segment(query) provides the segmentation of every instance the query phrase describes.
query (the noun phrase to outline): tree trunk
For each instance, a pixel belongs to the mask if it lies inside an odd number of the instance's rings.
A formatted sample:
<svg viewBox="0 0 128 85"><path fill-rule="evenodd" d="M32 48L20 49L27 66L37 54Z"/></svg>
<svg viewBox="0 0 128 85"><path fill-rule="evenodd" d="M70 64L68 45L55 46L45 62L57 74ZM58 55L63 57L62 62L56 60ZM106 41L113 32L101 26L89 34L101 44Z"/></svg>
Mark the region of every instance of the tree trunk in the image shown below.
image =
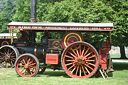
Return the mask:
<svg viewBox="0 0 128 85"><path fill-rule="evenodd" d="M127 59L125 52L125 47L124 46L120 46L120 49L121 59Z"/></svg>

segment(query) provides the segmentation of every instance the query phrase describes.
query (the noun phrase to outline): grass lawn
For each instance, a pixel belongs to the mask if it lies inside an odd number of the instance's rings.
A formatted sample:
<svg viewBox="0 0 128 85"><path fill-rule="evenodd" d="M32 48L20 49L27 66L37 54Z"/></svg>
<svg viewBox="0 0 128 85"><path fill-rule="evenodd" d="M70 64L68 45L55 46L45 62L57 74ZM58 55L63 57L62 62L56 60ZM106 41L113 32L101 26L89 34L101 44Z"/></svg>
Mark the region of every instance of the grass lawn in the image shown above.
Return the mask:
<svg viewBox="0 0 128 85"><path fill-rule="evenodd" d="M63 70L58 70L54 71L50 69L48 69L43 73L45 74L38 74L37 76L29 78L19 77L16 73L14 68L12 69L6 69L0 68L0 85L128 85L128 64L119 64L115 63L114 66L115 72L113 72L113 77L109 77L108 79L103 79L102 77L96 78L81 79L69 78L65 73Z"/></svg>

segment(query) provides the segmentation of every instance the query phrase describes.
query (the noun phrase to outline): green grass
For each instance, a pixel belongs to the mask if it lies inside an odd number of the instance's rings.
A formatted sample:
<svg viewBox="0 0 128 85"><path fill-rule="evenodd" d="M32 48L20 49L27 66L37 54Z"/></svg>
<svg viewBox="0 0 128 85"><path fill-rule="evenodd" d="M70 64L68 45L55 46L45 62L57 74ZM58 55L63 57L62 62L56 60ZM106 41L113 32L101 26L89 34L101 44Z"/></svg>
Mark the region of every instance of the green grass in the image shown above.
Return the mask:
<svg viewBox="0 0 128 85"><path fill-rule="evenodd" d="M29 78L20 77L16 74L15 69L6 69L0 68L0 85L128 85L128 64L119 64L115 63L114 66L115 73L114 71L113 73L113 77L110 77L106 79L104 79L101 77L97 78L93 78L81 79L69 78L63 70L59 70L58 72L58 70L54 71L50 69L48 69L43 73L45 74L38 74L37 76Z"/></svg>

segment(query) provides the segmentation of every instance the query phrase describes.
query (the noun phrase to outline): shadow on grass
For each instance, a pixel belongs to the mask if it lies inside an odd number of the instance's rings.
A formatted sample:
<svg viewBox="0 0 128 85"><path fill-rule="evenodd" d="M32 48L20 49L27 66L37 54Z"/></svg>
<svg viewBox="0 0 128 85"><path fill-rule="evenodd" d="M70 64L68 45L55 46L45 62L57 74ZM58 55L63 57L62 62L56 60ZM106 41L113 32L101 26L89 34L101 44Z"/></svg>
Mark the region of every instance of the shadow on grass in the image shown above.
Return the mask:
<svg viewBox="0 0 128 85"><path fill-rule="evenodd" d="M64 72L60 71L48 71L46 70L43 74L39 74L35 77L40 77L42 75L46 75L48 77L60 77L61 76L67 78L71 78L63 71Z"/></svg>
<svg viewBox="0 0 128 85"><path fill-rule="evenodd" d="M114 70L128 70L128 63L113 63Z"/></svg>
<svg viewBox="0 0 128 85"><path fill-rule="evenodd" d="M46 70L43 74L39 74L35 77L40 77L42 75L46 75L48 77L60 77L61 76L67 78L71 78L63 71L51 71L53 70L48 71ZM122 70L128 70L128 63L113 63L113 66L115 71Z"/></svg>
<svg viewBox="0 0 128 85"><path fill-rule="evenodd" d="M66 74L64 70L58 71L59 70L53 71L52 70L48 68L48 70L46 70L43 74L39 74L35 76L38 77L42 77L40 76L44 75L48 77L59 77L70 78L72 77L70 77ZM122 70L128 70L128 63L113 63L113 66L115 71ZM17 77L21 77L19 76L17 75ZM96 78L98 78L97 76ZM100 77L101 77L101 76L100 75ZM111 76L110 75L110 77L111 77Z"/></svg>

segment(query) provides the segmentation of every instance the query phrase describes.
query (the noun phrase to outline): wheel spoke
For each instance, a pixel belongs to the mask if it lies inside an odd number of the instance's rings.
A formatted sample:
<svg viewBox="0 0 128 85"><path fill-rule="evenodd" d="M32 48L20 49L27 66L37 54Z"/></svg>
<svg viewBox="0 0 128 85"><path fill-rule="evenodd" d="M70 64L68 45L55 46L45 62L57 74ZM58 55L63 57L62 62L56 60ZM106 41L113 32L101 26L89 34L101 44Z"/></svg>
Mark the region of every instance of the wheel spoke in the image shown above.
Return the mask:
<svg viewBox="0 0 128 85"><path fill-rule="evenodd" d="M28 70L25 69L24 75L26 75L26 71Z"/></svg>
<svg viewBox="0 0 128 85"><path fill-rule="evenodd" d="M75 66L74 69L70 72L73 73L76 68Z"/></svg>
<svg viewBox="0 0 128 85"><path fill-rule="evenodd" d="M77 56L80 56L78 50L76 50L77 54Z"/></svg>
<svg viewBox="0 0 128 85"><path fill-rule="evenodd" d="M93 68L85 64L89 69L93 70Z"/></svg>
<svg viewBox="0 0 128 85"><path fill-rule="evenodd" d="M67 69L69 70L74 67L75 64L74 64L69 68Z"/></svg>
<svg viewBox="0 0 128 85"><path fill-rule="evenodd" d="M85 45L82 51L82 55L81 53L82 57L85 49Z"/></svg>
<svg viewBox="0 0 128 85"><path fill-rule="evenodd" d="M5 55L4 53L0 52L0 54Z"/></svg>
<svg viewBox="0 0 128 85"><path fill-rule="evenodd" d="M76 76L78 74L79 64L76 71L76 75L75 73Z"/></svg>
<svg viewBox="0 0 128 85"><path fill-rule="evenodd" d="M26 64L25 59L23 59L24 64Z"/></svg>
<svg viewBox="0 0 128 85"><path fill-rule="evenodd" d="M73 59L73 57L66 55L65 56L65 57Z"/></svg>
<svg viewBox="0 0 128 85"><path fill-rule="evenodd" d="M33 63L34 60L31 60L29 64Z"/></svg>
<svg viewBox="0 0 128 85"><path fill-rule="evenodd" d="M21 71L21 73L25 70L24 67Z"/></svg>
<svg viewBox="0 0 128 85"><path fill-rule="evenodd" d="M65 60L71 62L76 61L74 60Z"/></svg>
<svg viewBox="0 0 128 85"><path fill-rule="evenodd" d="M69 63L67 64L65 65L67 66L72 65L74 63Z"/></svg>
<svg viewBox="0 0 128 85"><path fill-rule="evenodd" d="M7 69L8 67L7 62L5 62L5 65Z"/></svg>
<svg viewBox="0 0 128 85"><path fill-rule="evenodd" d="M29 71L30 72L28 68L27 70L27 75L29 75Z"/></svg>
<svg viewBox="0 0 128 85"><path fill-rule="evenodd" d="M22 59L20 62L20 63L25 64Z"/></svg>
<svg viewBox="0 0 128 85"><path fill-rule="evenodd" d="M30 62L30 57L27 62L28 65Z"/></svg>
<svg viewBox="0 0 128 85"><path fill-rule="evenodd" d="M32 72L30 67L29 66L30 72L31 76L32 74Z"/></svg>
<svg viewBox="0 0 128 85"><path fill-rule="evenodd" d="M79 51L79 55L81 55L81 45L78 46L80 46Z"/></svg>
<svg viewBox="0 0 128 85"><path fill-rule="evenodd" d="M9 50L8 48L7 54L9 54Z"/></svg>
<svg viewBox="0 0 128 85"><path fill-rule="evenodd" d="M88 62L95 62L95 60L85 60Z"/></svg>
<svg viewBox="0 0 128 85"><path fill-rule="evenodd" d="M86 68L88 67L85 67L86 71L90 74L90 71Z"/></svg>
<svg viewBox="0 0 128 85"><path fill-rule="evenodd" d="M75 58L77 57L70 52L67 52L71 55Z"/></svg>
<svg viewBox="0 0 128 85"><path fill-rule="evenodd" d="M35 68L36 70L36 66L28 66L31 68Z"/></svg>
<svg viewBox="0 0 128 85"><path fill-rule="evenodd" d="M18 66L24 67L24 65L22 65L18 64Z"/></svg>
<svg viewBox="0 0 128 85"><path fill-rule="evenodd" d="M81 67L80 65L80 69L79 74L81 78Z"/></svg>
<svg viewBox="0 0 128 85"><path fill-rule="evenodd" d="M10 60L10 65L13 66L15 64L11 61Z"/></svg>
<svg viewBox="0 0 128 85"><path fill-rule="evenodd" d="M84 54L83 56L87 55L85 54L89 51L89 47Z"/></svg>
<svg viewBox="0 0 128 85"><path fill-rule="evenodd" d="M93 53L91 52L86 55L84 56L87 57L91 54Z"/></svg>
<svg viewBox="0 0 128 85"><path fill-rule="evenodd" d="M27 75L31 74L30 73L30 69L28 67L27 71Z"/></svg>
<svg viewBox="0 0 128 85"><path fill-rule="evenodd" d="M89 57L88 58L88 59L96 57L97 56L93 55Z"/></svg>
<svg viewBox="0 0 128 85"><path fill-rule="evenodd" d="M95 68L95 65L91 63L87 63L90 65L94 66Z"/></svg>
<svg viewBox="0 0 128 85"><path fill-rule="evenodd" d="M28 65L33 66L37 64L35 63L33 63Z"/></svg>
<svg viewBox="0 0 128 85"><path fill-rule="evenodd" d="M31 68L33 73L34 73L35 68Z"/></svg>
<svg viewBox="0 0 128 85"><path fill-rule="evenodd" d="M15 56L10 56L11 58L15 58Z"/></svg>
<svg viewBox="0 0 128 85"><path fill-rule="evenodd" d="M7 51L4 47L4 50L7 54Z"/></svg>
<svg viewBox="0 0 128 85"><path fill-rule="evenodd" d="M83 67L84 66L81 66L84 73L84 75L86 75L85 71Z"/></svg>
<svg viewBox="0 0 128 85"><path fill-rule="evenodd" d="M75 55L77 58L77 56L76 52L72 49L72 51Z"/></svg>
<svg viewBox="0 0 128 85"><path fill-rule="evenodd" d="M10 52L12 53L9 53L9 55L13 55L14 51Z"/></svg>
<svg viewBox="0 0 128 85"><path fill-rule="evenodd" d="M12 58L9 60L14 61L16 60L16 58Z"/></svg>

